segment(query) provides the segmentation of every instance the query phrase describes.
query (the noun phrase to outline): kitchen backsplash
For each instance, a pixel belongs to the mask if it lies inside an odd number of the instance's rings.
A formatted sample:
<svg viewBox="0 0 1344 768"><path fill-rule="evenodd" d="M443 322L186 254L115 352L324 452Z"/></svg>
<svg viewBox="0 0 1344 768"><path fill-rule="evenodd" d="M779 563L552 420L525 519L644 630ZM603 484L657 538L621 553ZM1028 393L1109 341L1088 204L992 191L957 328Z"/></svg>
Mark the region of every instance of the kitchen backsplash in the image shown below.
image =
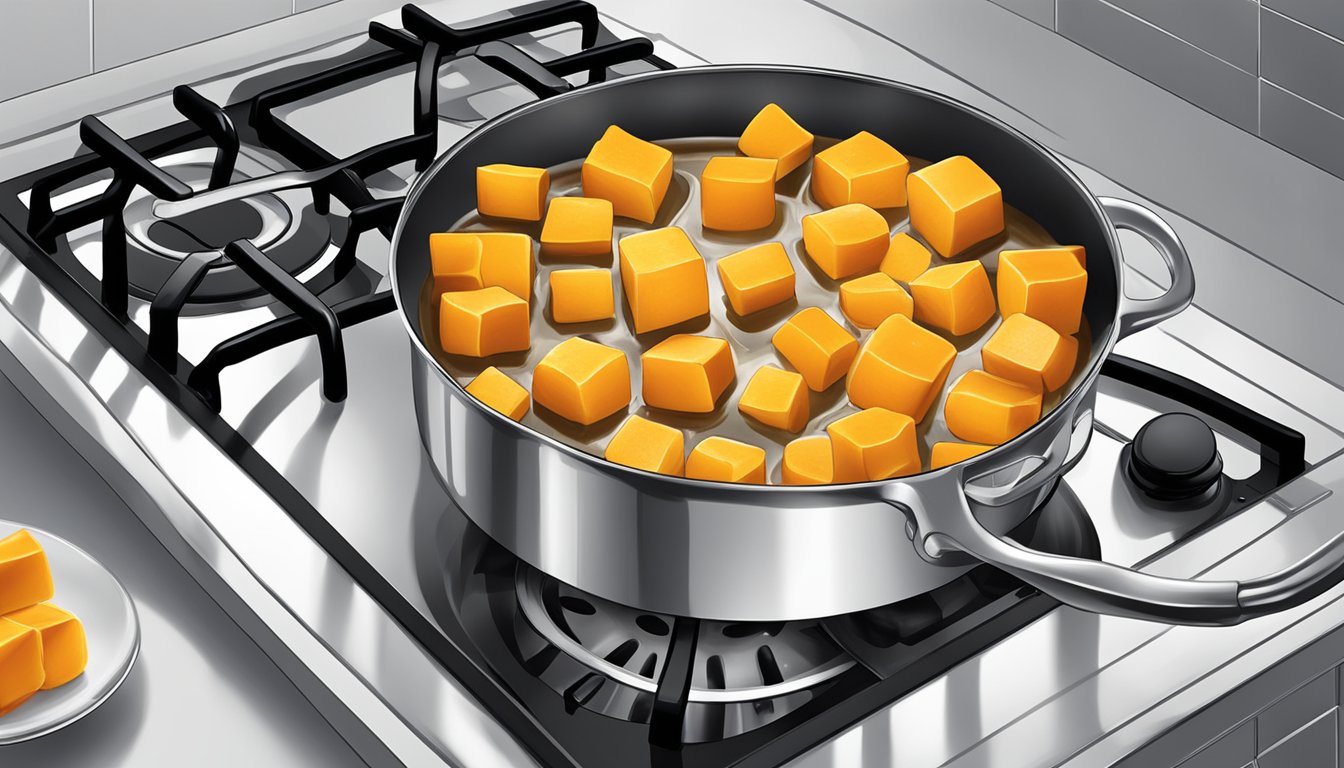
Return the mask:
<svg viewBox="0 0 1344 768"><path fill-rule="evenodd" d="M1340 177L1344 175L1344 57L1344 0L1060 0L990 0L1064 36L1210 112Z"/></svg>

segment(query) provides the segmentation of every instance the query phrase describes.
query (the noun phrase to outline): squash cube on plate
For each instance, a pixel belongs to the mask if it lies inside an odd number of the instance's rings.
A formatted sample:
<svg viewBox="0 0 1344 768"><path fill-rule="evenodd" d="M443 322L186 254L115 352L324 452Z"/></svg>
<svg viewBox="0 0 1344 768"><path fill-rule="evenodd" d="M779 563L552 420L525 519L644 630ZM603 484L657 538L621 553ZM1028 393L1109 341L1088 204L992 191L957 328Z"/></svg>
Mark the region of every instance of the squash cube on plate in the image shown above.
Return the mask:
<svg viewBox="0 0 1344 768"><path fill-rule="evenodd" d="M908 180L908 207L912 226L943 257L950 258L959 254L971 246L998 234L1004 230L1004 208L1001 189L993 179L966 156L954 156L911 173Z"/></svg>
<svg viewBox="0 0 1344 768"><path fill-rule="evenodd" d="M1071 376L1077 362L1078 342L1076 338L1059 334L1053 328L1025 314L1008 315L981 349L983 368L990 373L1044 391L1054 391L1063 386Z"/></svg>
<svg viewBox="0 0 1344 768"><path fill-rule="evenodd" d="M929 268L932 258L931 252L907 233L901 232L891 238L887 251L879 265L879 270L899 282L908 283L919 277Z"/></svg>
<svg viewBox="0 0 1344 768"><path fill-rule="evenodd" d="M979 455L993 448L993 446L972 444L949 441L940 441L933 445L931 451L930 470L935 470L961 462Z"/></svg>
<svg viewBox="0 0 1344 768"><path fill-rule="evenodd" d="M681 477L685 467L684 435L679 430L632 414L621 426L608 443L604 456L609 461L638 469Z"/></svg>
<svg viewBox="0 0 1344 768"><path fill-rule="evenodd" d="M972 370L963 375L949 391L944 408L946 425L953 435L962 440L975 443L997 445L1008 441L1025 431L1039 420L1042 406L1042 396L1039 390L978 370Z"/></svg>
<svg viewBox="0 0 1344 768"><path fill-rule="evenodd" d="M708 282L705 261L684 231L676 227L668 227L626 236L619 241L620 267L623 290L632 315L635 333L644 333L673 325L705 314L709 311Z"/></svg>
<svg viewBox="0 0 1344 768"><path fill-rule="evenodd" d="M911 296L889 276L880 271L844 282L840 287L840 304L843 314L858 328L874 328L892 314L901 314L912 317L914 305Z"/></svg>
<svg viewBox="0 0 1344 768"><path fill-rule="evenodd" d="M1080 266L1074 251L1063 248L1024 250L1005 250L1000 253L997 280L999 307L1004 317L1021 313L1043 322L1062 334L1075 334L1080 326L1088 278L1087 272Z"/></svg>
<svg viewBox="0 0 1344 768"><path fill-rule="evenodd" d="M738 150L750 157L776 160L775 179L782 178L803 164L811 153L815 136L799 125L778 105L771 103L761 109L744 130L738 142Z"/></svg>
<svg viewBox="0 0 1344 768"><path fill-rule="evenodd" d="M708 413L713 411L719 398L735 378L735 365L728 343L724 339L686 334L671 336L644 352L641 357L642 375L642 394L645 404L651 407L690 413Z"/></svg>
<svg viewBox="0 0 1344 768"><path fill-rule="evenodd" d="M527 350L530 346L530 322L528 303L497 285L471 291L454 291L444 293L440 300L440 341L444 352L473 357L486 357L500 353Z"/></svg>
<svg viewBox="0 0 1344 768"><path fill-rule="evenodd" d="M834 482L858 482L917 474L921 468L915 422L907 415L876 406L851 414L831 423L826 430L833 445Z"/></svg>
<svg viewBox="0 0 1344 768"><path fill-rule="evenodd" d="M860 408L880 407L907 415L921 422L947 379L957 350L950 342L913 322L903 314L895 314L883 321L865 341L854 361L846 386L849 400Z"/></svg>
<svg viewBox="0 0 1344 768"><path fill-rule="evenodd" d="M803 378L800 374L771 366L764 366L756 371L748 381L738 402L739 411L768 426L794 433L800 432L806 425L809 418L809 405L808 392Z"/></svg>
<svg viewBox="0 0 1344 768"><path fill-rule="evenodd" d="M885 218L871 207L855 203L804 216L802 220L803 240L808 255L829 278L837 280L877 269L889 247L889 229Z"/></svg>
<svg viewBox="0 0 1344 768"><path fill-rule="evenodd" d="M541 248L544 254L561 257L585 257L606 255L611 252L614 223L613 207L610 201L599 198L573 197L558 197L551 202L547 211L541 234Z"/></svg>
<svg viewBox="0 0 1344 768"><path fill-rule="evenodd" d="M613 124L594 145L581 167L582 188L585 197L606 199L612 203L615 215L627 217L646 223L652 223L662 204L672 178L673 156L669 150L631 135Z"/></svg>
<svg viewBox="0 0 1344 768"><path fill-rule="evenodd" d="M526 389L496 367L492 366L482 371L474 380L465 387L466 391L484 404L516 421L520 420L530 408L530 395Z"/></svg>
<svg viewBox="0 0 1344 768"><path fill-rule="evenodd" d="M435 292L474 290L491 286L502 287L525 301L530 301L532 280L534 276L531 238L526 234L495 232L463 232L459 233L435 233L430 236L431 264Z"/></svg>
<svg viewBox="0 0 1344 768"><path fill-rule="evenodd" d="M812 197L825 207L830 208L853 203L860 203L875 208L888 208L905 206L907 201L907 176L910 164L906 157L881 139L866 131L861 131L853 136L817 153L814 159L811 186Z"/></svg>
<svg viewBox="0 0 1344 768"><path fill-rule="evenodd" d="M541 221L549 189L549 175L546 169L505 164L478 166L476 173L478 211L486 216L532 221Z"/></svg>
<svg viewBox="0 0 1344 768"><path fill-rule="evenodd" d="M72 681L82 673L87 665L88 653L85 631L81 622L72 614L49 603L43 602L9 614L5 618L12 622L37 631L40 636L45 677L41 690L51 690Z"/></svg>
<svg viewBox="0 0 1344 768"><path fill-rule="evenodd" d="M536 365L533 372L532 395L535 402L571 421L584 425L590 425L627 407L631 398L631 380L627 356L620 350L575 336L562 342L548 352Z"/></svg>
<svg viewBox="0 0 1344 768"><path fill-rule="evenodd" d="M704 227L724 231L750 231L767 227L774 221L776 209L774 189L776 163L772 160L752 157L716 156L709 160L700 176L701 218Z"/></svg>
<svg viewBox="0 0 1344 768"><path fill-rule="evenodd" d="M53 598L54 586L45 550L27 530L20 530L5 538L0 540L0 615Z"/></svg>
<svg viewBox="0 0 1344 768"><path fill-rule="evenodd" d="M978 260L931 268L908 284L914 300L914 319L946 331L956 336L967 334L980 328L995 315L995 301L986 270Z"/></svg>
<svg viewBox="0 0 1344 768"><path fill-rule="evenodd" d="M551 296L551 314L555 323L573 323L597 321L614 317L615 303L611 272L605 268L553 270L548 277Z"/></svg>
<svg viewBox="0 0 1344 768"><path fill-rule="evenodd" d="M815 435L796 439L784 446L781 469L782 483L789 485L808 485L829 484L834 480L833 451L830 437L826 435Z"/></svg>
<svg viewBox="0 0 1344 768"><path fill-rule="evenodd" d="M716 436L711 436L702 441L691 450L685 465L685 477L711 481L764 484L766 480L766 454L763 448L738 441Z"/></svg>
<svg viewBox="0 0 1344 768"><path fill-rule="evenodd" d="M745 316L788 300L795 295L796 275L791 261L783 245L777 242L768 242L728 255L717 260L716 265L721 285L733 311L740 316Z"/></svg>
<svg viewBox="0 0 1344 768"><path fill-rule="evenodd" d="M22 703L43 687L45 676L41 636L37 630L0 617L0 713L8 712Z"/></svg>
<svg viewBox="0 0 1344 768"><path fill-rule="evenodd" d="M807 307L789 318L771 338L776 349L803 377L809 388L815 391L824 391L844 376L854 358L859 346L857 340L827 313L818 307Z"/></svg>

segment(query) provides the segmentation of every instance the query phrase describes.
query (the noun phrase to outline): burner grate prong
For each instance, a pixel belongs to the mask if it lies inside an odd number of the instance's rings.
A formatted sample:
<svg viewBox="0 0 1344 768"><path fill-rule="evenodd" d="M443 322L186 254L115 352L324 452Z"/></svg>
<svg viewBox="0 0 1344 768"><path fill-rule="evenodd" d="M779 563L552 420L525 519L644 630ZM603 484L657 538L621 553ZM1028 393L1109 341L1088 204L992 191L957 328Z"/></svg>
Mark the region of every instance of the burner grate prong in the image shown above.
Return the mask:
<svg viewBox="0 0 1344 768"><path fill-rule="evenodd" d="M189 86L182 85L173 89L173 105L180 113L207 134L217 147L217 156L212 168L209 184L211 190L230 184L240 148L240 141L232 121L223 109Z"/></svg>

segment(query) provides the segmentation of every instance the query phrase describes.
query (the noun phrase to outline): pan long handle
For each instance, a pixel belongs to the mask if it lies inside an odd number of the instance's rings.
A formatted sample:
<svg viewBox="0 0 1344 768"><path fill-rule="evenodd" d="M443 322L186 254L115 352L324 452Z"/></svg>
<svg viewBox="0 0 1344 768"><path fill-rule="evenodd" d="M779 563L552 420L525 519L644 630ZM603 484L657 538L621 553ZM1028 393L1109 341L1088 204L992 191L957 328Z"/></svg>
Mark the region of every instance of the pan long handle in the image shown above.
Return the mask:
<svg viewBox="0 0 1344 768"><path fill-rule="evenodd" d="M1115 228L1133 231L1147 239L1158 251L1166 265L1171 277L1170 287L1162 294L1154 298L1137 299L1126 296L1122 289L1118 314L1119 334L1123 338L1182 311L1192 302L1195 290L1195 280L1192 266L1187 253L1178 236L1168 223L1147 208L1129 201L1102 196L1099 200ZM1123 267L1119 276L1122 287L1125 277Z"/></svg>
<svg viewBox="0 0 1344 768"><path fill-rule="evenodd" d="M930 505L914 487L903 486L890 501L916 520L915 546L922 547L933 561L959 551L1004 570L1066 604L1092 612L1186 625L1212 626L1229 625L1295 607L1317 596L1344 580L1344 532L1337 534L1301 560L1273 574L1249 580L1191 580L1159 576L1108 563L1040 552L992 533L978 519L964 495L958 494L961 503Z"/></svg>

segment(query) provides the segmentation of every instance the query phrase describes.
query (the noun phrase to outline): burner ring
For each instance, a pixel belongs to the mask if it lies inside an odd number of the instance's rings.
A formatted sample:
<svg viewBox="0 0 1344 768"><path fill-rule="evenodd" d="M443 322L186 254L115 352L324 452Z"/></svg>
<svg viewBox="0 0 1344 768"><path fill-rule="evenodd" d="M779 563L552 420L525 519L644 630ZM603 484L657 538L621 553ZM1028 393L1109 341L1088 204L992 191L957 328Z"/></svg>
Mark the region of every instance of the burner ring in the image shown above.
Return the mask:
<svg viewBox="0 0 1344 768"><path fill-rule="evenodd" d="M274 194L264 194L236 201L258 217L260 229L254 235L241 230L230 239L245 238L262 250L277 246L292 236L298 227L298 218L294 211L302 212L305 205L301 197L296 201L291 193L289 202ZM153 205L158 199L137 187L138 194L133 197L125 208L126 231L130 244L151 254L181 261L193 251L182 251L165 245L157 240L152 233L158 223L174 223L174 219L161 219L153 213ZM188 168L203 170L208 181L209 167L185 166L183 170ZM199 192L205 188L205 184L189 181L190 185ZM223 244L209 243L216 248L222 248Z"/></svg>

